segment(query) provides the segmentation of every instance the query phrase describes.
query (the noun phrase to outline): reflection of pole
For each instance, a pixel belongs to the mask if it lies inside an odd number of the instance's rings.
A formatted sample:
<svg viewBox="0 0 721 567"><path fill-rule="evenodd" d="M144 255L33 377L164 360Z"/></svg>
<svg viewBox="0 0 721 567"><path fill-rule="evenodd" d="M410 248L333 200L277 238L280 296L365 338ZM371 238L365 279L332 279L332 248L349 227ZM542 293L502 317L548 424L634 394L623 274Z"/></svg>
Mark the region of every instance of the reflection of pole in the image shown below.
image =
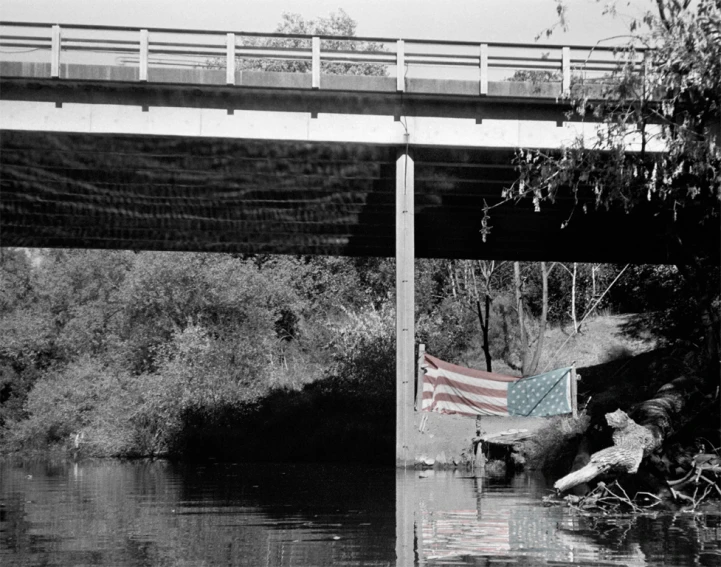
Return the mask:
<svg viewBox="0 0 721 567"><path fill-rule="evenodd" d="M479 520L482 519L482 507L483 485L483 478L482 473L474 475L474 485L476 500L477 517Z"/></svg>
<svg viewBox="0 0 721 567"><path fill-rule="evenodd" d="M397 394L396 429L396 466L405 468L412 465L412 440L415 373L414 313L414 164L406 149L399 156L396 162L396 372Z"/></svg>
<svg viewBox="0 0 721 567"><path fill-rule="evenodd" d="M413 470L396 470L396 565L399 567L408 565L413 566L415 561L414 535L422 530L422 520L419 512L416 516L415 509L417 504L414 493L414 488L415 475Z"/></svg>

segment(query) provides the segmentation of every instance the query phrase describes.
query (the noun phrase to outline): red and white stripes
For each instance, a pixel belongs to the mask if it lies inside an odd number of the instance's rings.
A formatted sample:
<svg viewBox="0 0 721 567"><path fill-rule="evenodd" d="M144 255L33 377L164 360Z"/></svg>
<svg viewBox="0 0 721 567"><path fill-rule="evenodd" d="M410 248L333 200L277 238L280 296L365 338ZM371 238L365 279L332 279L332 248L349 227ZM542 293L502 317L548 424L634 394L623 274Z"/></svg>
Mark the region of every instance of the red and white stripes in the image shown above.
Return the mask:
<svg viewBox="0 0 721 567"><path fill-rule="evenodd" d="M507 406L508 383L516 382L519 378L495 373L470 369L445 362L425 353L422 366L425 370L423 389L422 410L439 413L449 413L473 416L480 415L492 415L505 416L509 414Z"/></svg>

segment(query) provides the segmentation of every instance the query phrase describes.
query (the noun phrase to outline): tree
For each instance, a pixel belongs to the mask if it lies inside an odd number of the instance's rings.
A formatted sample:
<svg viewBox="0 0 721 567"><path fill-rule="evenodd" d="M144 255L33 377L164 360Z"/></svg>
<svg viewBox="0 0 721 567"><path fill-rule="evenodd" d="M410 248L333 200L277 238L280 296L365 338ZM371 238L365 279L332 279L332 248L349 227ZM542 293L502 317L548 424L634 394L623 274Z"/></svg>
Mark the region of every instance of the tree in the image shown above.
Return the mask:
<svg viewBox="0 0 721 567"><path fill-rule="evenodd" d="M489 334L490 316L490 310L492 299L491 292L492 284L491 286L492 278L497 267L495 261L490 261L478 260L478 265L480 273L483 279L483 291L485 311L485 318L483 314L481 307L480 293L476 284L476 305L482 333L482 347L484 352L486 363L486 370L492 373L492 360L490 348ZM472 271L475 285L475 271Z"/></svg>
<svg viewBox="0 0 721 567"><path fill-rule="evenodd" d="M673 251L678 271L683 275L690 291L687 309L697 306L695 320L700 320L706 345L705 391L715 391L719 381L718 244L721 184L721 4L716 0L700 0L692 5L690 0L656 0L656 11L631 24L634 43L626 48L627 60L615 71L600 100L590 100L582 83L573 90L575 112L582 116L591 116L601 124L595 140L580 139L560 152L520 151L515 161L520 178L506 193L531 197L536 208L561 196L570 197L574 208L619 209L653 215L667 222L669 248ZM693 377L679 377L660 389L655 396L636 405L629 416L622 410L606 414L607 423L613 430L614 445L592 454L587 465L559 480L554 486L561 492L606 473L621 474L636 473L643 462L661 472L647 457L664 449L663 443L697 417L712 415L718 399L712 394L704 395ZM639 43L646 46L640 66L633 60ZM565 5L559 2L559 13L564 20Z"/></svg>
<svg viewBox="0 0 721 567"><path fill-rule="evenodd" d="M571 288L570 311L572 321L575 334L580 331L580 326L578 322L576 309L577 301L577 286L578 264L574 262L571 269L561 263L560 266L566 270L571 277Z"/></svg>
<svg viewBox="0 0 721 567"><path fill-rule="evenodd" d="M657 0L657 14L647 13L642 20L631 23L634 42L626 50L633 55L639 42L648 47L640 71L630 58L616 70L601 100L590 100L582 82L573 91L575 113L600 121L599 137L593 140L579 138L572 145L557 152L519 150L515 160L519 179L503 193L506 198L529 197L537 208L564 196L570 196L573 208L586 210L590 207L640 211L668 221L668 245L674 252L679 271L688 279L695 293L705 340L709 378L717 384L719 370L718 257L719 204L721 196L721 6L715 0L700 0L692 5L688 0ZM561 3L561 18L565 8Z"/></svg>
<svg viewBox="0 0 721 567"><path fill-rule="evenodd" d="M553 264L547 268L546 262L539 262L542 286L541 310L538 333L532 353L530 332L527 324L526 305L526 300L519 262L514 262L514 279L516 295L516 302L521 340L521 367L523 376L531 376L537 372L544 343L544 338L548 317L548 278L555 265Z"/></svg>
<svg viewBox="0 0 721 567"><path fill-rule="evenodd" d="M281 21L275 29L275 33L294 35L337 36L344 38L355 36L357 23L345 12L341 9L327 17L306 20L298 13L283 13ZM309 73L311 69L311 62L307 60L261 58L255 59L246 57L237 59L236 68L243 70L256 70L272 72L288 72ZM365 75L385 76L387 72L385 65L372 63L356 63L337 61L321 61L321 72L328 74ZM282 38L242 37L243 46L254 48L272 48L310 50L311 44L309 38L299 37ZM377 43L356 41L345 39L323 39L321 45L322 52L343 51L383 51L383 46ZM207 65L221 68L225 66L225 59L212 59Z"/></svg>

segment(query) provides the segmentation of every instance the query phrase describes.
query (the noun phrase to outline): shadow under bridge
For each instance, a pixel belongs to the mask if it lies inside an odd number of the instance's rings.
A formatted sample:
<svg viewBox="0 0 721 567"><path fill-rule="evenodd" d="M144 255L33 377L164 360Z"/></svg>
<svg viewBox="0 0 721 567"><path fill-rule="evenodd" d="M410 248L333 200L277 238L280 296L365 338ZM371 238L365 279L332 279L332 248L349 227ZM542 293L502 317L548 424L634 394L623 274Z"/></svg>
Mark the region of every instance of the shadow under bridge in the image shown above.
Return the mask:
<svg viewBox="0 0 721 567"><path fill-rule="evenodd" d="M0 139L0 205L2 246L47 247L368 256L395 256L396 212L397 161L406 148L380 145L104 134L89 134L6 130ZM423 257L663 263L674 260L665 225L652 215L589 211L585 213L571 200L560 199L535 213L531 201L503 203L489 211L490 234L484 243L481 231L485 207L501 204L503 190L515 180L513 150L415 147L410 150L415 219L415 257ZM574 214L566 229L560 226Z"/></svg>

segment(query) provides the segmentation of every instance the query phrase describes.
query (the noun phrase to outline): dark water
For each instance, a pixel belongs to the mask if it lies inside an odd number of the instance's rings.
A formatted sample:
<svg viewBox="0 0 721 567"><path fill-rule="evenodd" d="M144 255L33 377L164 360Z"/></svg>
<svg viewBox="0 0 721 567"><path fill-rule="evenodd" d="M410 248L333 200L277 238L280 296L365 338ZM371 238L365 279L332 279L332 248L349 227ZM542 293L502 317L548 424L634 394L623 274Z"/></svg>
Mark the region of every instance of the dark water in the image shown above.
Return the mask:
<svg viewBox="0 0 721 567"><path fill-rule="evenodd" d="M653 517L584 518L566 509L542 507L540 500L547 490L543 479L522 475L506 481L450 472L403 473L388 469L353 466L303 465L177 465L161 461L147 462L91 461L76 463L61 461L0 461L0 565L66 566L97 565L150 566L260 566L526 565L721 565L721 510L714 508L703 514L663 514Z"/></svg>

